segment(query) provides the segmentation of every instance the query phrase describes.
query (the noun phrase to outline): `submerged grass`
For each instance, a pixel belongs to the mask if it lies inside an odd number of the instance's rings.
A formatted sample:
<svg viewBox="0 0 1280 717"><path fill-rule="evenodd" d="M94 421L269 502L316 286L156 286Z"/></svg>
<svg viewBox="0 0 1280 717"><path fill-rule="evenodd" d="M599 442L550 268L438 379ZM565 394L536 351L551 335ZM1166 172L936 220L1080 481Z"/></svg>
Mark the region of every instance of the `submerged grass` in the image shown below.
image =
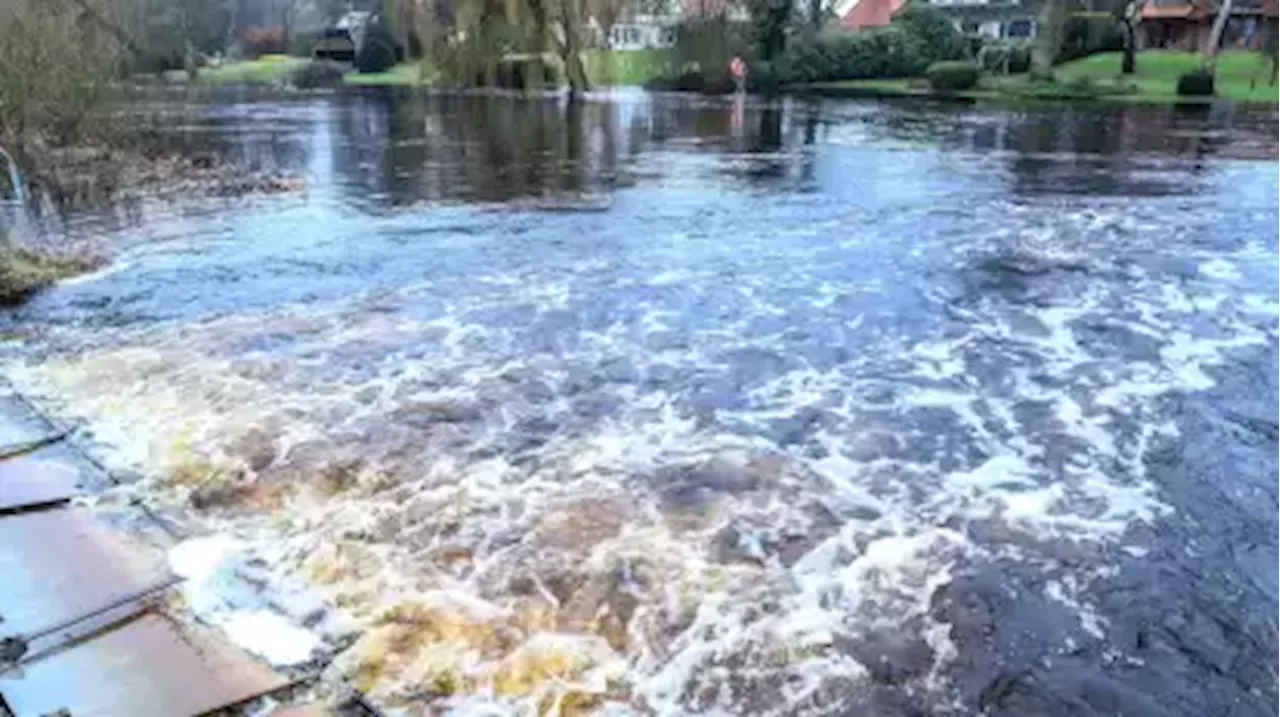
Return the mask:
<svg viewBox="0 0 1280 717"><path fill-rule="evenodd" d="M642 49L638 50L592 50L585 53L584 62L589 81L595 87L642 85L666 73L668 64L668 52L662 49Z"/></svg>
<svg viewBox="0 0 1280 717"><path fill-rule="evenodd" d="M75 248L63 250L39 249L19 245L7 240L0 243L0 305L13 305L21 302L39 290L60 280L99 268L106 262L101 254L85 249Z"/></svg>
<svg viewBox="0 0 1280 717"><path fill-rule="evenodd" d="M276 55L268 55L257 59L223 63L217 67L207 67L199 70L198 77L199 81L211 84L269 84L283 81L298 67L308 61L304 58L300 58Z"/></svg>
<svg viewBox="0 0 1280 717"><path fill-rule="evenodd" d="M666 71L667 63L667 51L659 49L640 50L590 50L584 53L584 61L589 80L593 86L641 85ZM198 82L217 85L258 84L280 84L286 82L294 71L309 61L305 58L278 56L272 55L253 60L229 62L217 67L202 68L198 74ZM358 86L400 86L430 84L436 77L436 70L429 65L415 59L398 64L386 72L370 73L347 72L343 78L344 84ZM182 80L179 73L173 79Z"/></svg>
<svg viewBox="0 0 1280 717"><path fill-rule="evenodd" d="M343 78L344 84L361 86L372 85L414 85L430 83L435 77L435 70L425 62L415 61L411 61L398 64L388 71L379 73L360 73L355 71L349 72Z"/></svg>

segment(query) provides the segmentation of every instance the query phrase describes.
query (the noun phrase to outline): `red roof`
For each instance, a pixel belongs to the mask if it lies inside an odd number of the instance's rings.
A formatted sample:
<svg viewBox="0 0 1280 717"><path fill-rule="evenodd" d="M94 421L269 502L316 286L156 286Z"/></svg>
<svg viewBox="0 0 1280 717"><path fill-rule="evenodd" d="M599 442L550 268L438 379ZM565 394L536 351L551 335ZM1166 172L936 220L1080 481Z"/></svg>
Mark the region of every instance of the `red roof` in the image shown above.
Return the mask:
<svg viewBox="0 0 1280 717"><path fill-rule="evenodd" d="M905 0L857 0L851 9L839 20L842 27L854 29L872 27L888 26L892 17L905 3Z"/></svg>

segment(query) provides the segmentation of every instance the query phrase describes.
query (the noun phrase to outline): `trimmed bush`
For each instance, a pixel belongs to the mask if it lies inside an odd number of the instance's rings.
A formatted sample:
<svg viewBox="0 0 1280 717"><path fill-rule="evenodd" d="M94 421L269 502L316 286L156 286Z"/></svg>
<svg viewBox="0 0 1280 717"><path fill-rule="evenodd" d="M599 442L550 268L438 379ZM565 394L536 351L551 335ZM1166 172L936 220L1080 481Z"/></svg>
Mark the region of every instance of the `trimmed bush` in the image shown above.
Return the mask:
<svg viewBox="0 0 1280 717"><path fill-rule="evenodd" d="M1202 69L1182 74L1179 78L1177 85L1177 94L1188 96L1211 96L1215 95L1214 77L1213 73L1206 69Z"/></svg>
<svg viewBox="0 0 1280 717"><path fill-rule="evenodd" d="M334 87L342 85L344 75L349 70L349 66L341 63L325 60L315 60L304 63L292 71L289 77L290 84L300 89L312 89L326 87Z"/></svg>
<svg viewBox="0 0 1280 717"><path fill-rule="evenodd" d="M972 62L964 61L945 61L932 64L926 69L925 74L932 89L939 91L958 91L972 88L977 84L980 74L978 66Z"/></svg>
<svg viewBox="0 0 1280 717"><path fill-rule="evenodd" d="M395 41L383 23L376 23L366 31L366 36L356 56L356 68L361 73L377 73L389 71L396 63Z"/></svg>

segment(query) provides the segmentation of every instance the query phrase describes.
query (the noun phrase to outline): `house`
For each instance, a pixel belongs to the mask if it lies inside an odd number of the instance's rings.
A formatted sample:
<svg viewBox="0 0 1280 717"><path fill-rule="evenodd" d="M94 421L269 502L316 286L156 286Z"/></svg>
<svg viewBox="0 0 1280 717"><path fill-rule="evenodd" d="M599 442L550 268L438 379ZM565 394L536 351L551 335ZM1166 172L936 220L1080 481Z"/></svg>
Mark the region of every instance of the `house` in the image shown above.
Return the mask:
<svg viewBox="0 0 1280 717"><path fill-rule="evenodd" d="M676 28L680 20L679 16L672 14L663 15L643 13L631 13L617 20L609 30L609 47L616 50L632 50L655 49L669 47L674 44Z"/></svg>
<svg viewBox="0 0 1280 717"><path fill-rule="evenodd" d="M345 14L332 26L321 31L320 36L312 50L312 55L315 59L350 63L354 63L364 38L367 29L374 17L373 13L365 11L353 11Z"/></svg>
<svg viewBox="0 0 1280 717"><path fill-rule="evenodd" d="M345 29L333 27L324 29L312 49L312 55L314 59L348 63L355 63L356 48L349 32Z"/></svg>
<svg viewBox="0 0 1280 717"><path fill-rule="evenodd" d="M966 34L994 38L1030 38L1036 35L1036 17L1042 4L1036 0L930 0L930 4L951 18L959 29Z"/></svg>
<svg viewBox="0 0 1280 717"><path fill-rule="evenodd" d="M1038 9L1038 3L1015 0L928 0L928 4L938 9L952 19L956 26L967 34L998 38L1034 37L1035 33L1035 16ZM886 26L897 11L905 4L905 0L839 0L834 8L842 27L850 29Z"/></svg>
<svg viewBox="0 0 1280 717"><path fill-rule="evenodd" d="M1139 46L1144 49L1172 49L1203 52L1209 50L1213 24L1221 5L1213 0L1147 0L1140 12ZM1268 34L1275 37L1277 21L1277 0L1233 0L1230 13L1223 30L1221 41L1221 48L1258 48Z"/></svg>
<svg viewBox="0 0 1280 717"><path fill-rule="evenodd" d="M746 7L746 3L738 2L730 2L730 0L679 0L681 16L683 20L702 19L717 17L723 17L732 22L749 22L749 14Z"/></svg>
<svg viewBox="0 0 1280 717"><path fill-rule="evenodd" d="M669 47L674 44L675 30L673 25L664 24L653 18L638 17L634 19L615 24L610 30L610 48L618 50L634 50L653 49Z"/></svg>

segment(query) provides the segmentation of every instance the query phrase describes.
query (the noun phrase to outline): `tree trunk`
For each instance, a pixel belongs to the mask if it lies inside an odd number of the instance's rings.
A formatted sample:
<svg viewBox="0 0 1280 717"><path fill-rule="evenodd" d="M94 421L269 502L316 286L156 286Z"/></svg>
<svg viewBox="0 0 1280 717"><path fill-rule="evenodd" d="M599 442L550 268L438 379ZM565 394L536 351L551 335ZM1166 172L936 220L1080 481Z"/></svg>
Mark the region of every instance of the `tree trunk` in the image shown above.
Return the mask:
<svg viewBox="0 0 1280 717"><path fill-rule="evenodd" d="M1121 75L1133 75L1136 71L1136 33L1134 23L1128 16L1123 20L1124 38Z"/></svg>
<svg viewBox="0 0 1280 717"><path fill-rule="evenodd" d="M1222 4L1212 27L1208 45L1204 52L1211 58L1216 58L1227 19L1229 18L1232 7L1232 0L1222 0Z"/></svg>
<svg viewBox="0 0 1280 717"><path fill-rule="evenodd" d="M581 93L590 89L581 54L582 49L580 36L582 23L577 7L578 0L561 0L561 24L564 36L561 45L561 53L571 94Z"/></svg>
<svg viewBox="0 0 1280 717"><path fill-rule="evenodd" d="M1043 80L1053 80L1053 66L1061 44L1062 28L1065 18L1065 0L1044 0L1037 22L1037 33L1032 50L1030 74L1032 79Z"/></svg>

